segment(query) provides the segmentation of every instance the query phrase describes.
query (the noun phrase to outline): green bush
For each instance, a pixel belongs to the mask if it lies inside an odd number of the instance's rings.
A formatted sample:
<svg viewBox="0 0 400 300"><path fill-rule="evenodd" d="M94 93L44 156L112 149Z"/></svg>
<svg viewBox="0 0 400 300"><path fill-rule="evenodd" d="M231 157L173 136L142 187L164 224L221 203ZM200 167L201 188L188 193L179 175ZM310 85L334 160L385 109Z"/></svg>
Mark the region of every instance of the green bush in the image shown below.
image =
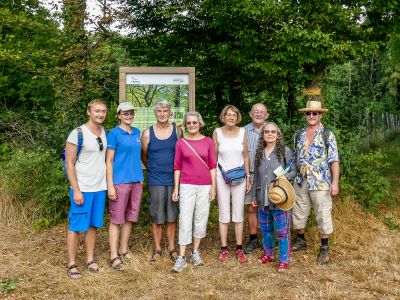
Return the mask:
<svg viewBox="0 0 400 300"><path fill-rule="evenodd" d="M1 174L4 184L4 188L16 199L23 202L29 202L33 201L38 209L38 215L34 216L35 225L38 229L52 225L56 223L66 216L69 199L68 194L68 184L62 168L61 158L59 154L51 151L39 148L35 150L16 150L10 154L9 160L1 164Z"/></svg>
<svg viewBox="0 0 400 300"><path fill-rule="evenodd" d="M376 212L379 204L389 195L390 189L390 183L380 172L381 169L388 166L385 155L379 150L366 153L355 153L351 160L347 162L344 174L341 179L341 187L344 193L351 195L365 207L372 212Z"/></svg>

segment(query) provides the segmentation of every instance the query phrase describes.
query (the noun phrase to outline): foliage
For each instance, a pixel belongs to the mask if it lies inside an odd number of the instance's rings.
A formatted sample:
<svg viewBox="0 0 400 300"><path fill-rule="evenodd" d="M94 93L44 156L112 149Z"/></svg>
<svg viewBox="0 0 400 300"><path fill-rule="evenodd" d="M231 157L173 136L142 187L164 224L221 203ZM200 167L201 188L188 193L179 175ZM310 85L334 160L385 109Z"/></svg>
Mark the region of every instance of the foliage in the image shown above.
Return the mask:
<svg viewBox="0 0 400 300"><path fill-rule="evenodd" d="M381 169L387 166L385 159L385 155L379 150L366 153L360 153L352 157L350 161L347 162L346 170L341 179L341 186L344 192L351 195L370 211L376 212L379 204L389 195L390 187L390 183L380 172Z"/></svg>
<svg viewBox="0 0 400 300"><path fill-rule="evenodd" d="M8 161L1 164L0 170L4 184L11 196L15 199L25 202L34 201L37 205L38 210L35 217L35 224L38 228L48 226L56 223L66 216L67 208L69 200L68 193L68 185L62 168L60 156L54 152L40 147L35 150L16 150L12 152Z"/></svg>

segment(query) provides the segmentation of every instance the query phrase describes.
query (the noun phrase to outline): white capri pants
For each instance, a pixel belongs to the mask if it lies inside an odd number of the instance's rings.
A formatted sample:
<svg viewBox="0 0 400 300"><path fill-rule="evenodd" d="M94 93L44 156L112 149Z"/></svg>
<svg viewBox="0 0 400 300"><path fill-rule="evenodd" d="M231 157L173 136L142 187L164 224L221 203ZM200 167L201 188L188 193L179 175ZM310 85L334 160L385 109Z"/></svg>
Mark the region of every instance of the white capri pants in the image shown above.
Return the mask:
<svg viewBox="0 0 400 300"><path fill-rule="evenodd" d="M242 183L238 185L234 186L230 186L226 184L223 178L219 169L217 169L217 193L219 213L219 223L229 223L231 218L231 211L230 207L231 199L232 197L232 222L238 223L242 223L244 219L244 203L246 188L246 180Z"/></svg>
<svg viewBox="0 0 400 300"><path fill-rule="evenodd" d="M206 231L209 214L210 201L209 196L211 185L202 185L180 184L180 190L179 207L180 211L179 220L179 245L187 245L192 243L192 236L198 238L204 238L206 235Z"/></svg>

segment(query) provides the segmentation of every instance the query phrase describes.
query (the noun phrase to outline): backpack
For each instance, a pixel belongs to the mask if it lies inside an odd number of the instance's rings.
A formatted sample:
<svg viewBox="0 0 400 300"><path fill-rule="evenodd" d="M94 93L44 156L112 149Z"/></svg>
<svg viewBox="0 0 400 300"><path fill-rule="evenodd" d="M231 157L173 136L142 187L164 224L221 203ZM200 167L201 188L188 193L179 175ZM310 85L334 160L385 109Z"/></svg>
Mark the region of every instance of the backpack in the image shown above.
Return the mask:
<svg viewBox="0 0 400 300"><path fill-rule="evenodd" d="M81 126L76 128L77 132L78 141L77 150L77 160L78 160L80 153L82 149L83 143L83 134ZM65 148L64 148L61 155L62 156L63 168L65 175L67 178L68 179L66 168L66 152Z"/></svg>

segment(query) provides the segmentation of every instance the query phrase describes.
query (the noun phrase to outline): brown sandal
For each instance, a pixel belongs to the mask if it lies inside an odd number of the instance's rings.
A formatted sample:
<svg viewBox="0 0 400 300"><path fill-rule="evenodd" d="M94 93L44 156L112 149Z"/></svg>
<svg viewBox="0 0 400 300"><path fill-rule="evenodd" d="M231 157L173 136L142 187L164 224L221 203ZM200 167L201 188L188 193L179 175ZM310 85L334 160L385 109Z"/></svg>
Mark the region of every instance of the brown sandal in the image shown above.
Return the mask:
<svg viewBox="0 0 400 300"><path fill-rule="evenodd" d="M162 250L154 250L154 251L150 260L150 263L156 262L156 261L160 260L160 259L162 255Z"/></svg>
<svg viewBox="0 0 400 300"><path fill-rule="evenodd" d="M178 251L175 249L171 249L173 250L169 250L169 254L170 258L172 261L176 261L176 260L178 256Z"/></svg>
<svg viewBox="0 0 400 300"><path fill-rule="evenodd" d="M81 272L78 271L77 266L78 265L74 264L67 267L67 274L70 279L78 279L82 277L82 276ZM76 269L76 271L74 271L72 270Z"/></svg>
<svg viewBox="0 0 400 300"><path fill-rule="evenodd" d="M94 273L98 273L100 270L99 266L96 267L98 268L90 267L90 266L94 264L97 264L96 260L93 260L91 261L87 263L86 263L85 267L87 271Z"/></svg>
<svg viewBox="0 0 400 300"><path fill-rule="evenodd" d="M114 258L110 260L110 268L111 268L117 271L122 271L123 269L123 263L120 258L121 257L118 256L114 257Z"/></svg>

